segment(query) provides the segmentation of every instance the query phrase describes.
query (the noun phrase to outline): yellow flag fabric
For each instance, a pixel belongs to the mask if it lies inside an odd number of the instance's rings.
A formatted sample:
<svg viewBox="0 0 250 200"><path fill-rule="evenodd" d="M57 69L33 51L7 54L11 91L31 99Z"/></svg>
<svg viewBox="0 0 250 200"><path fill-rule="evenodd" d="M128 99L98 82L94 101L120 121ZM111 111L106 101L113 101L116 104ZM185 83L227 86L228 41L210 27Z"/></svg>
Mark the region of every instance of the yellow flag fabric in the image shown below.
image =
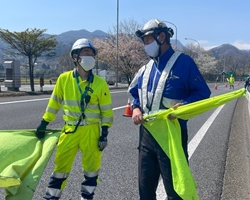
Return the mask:
<svg viewBox="0 0 250 200"><path fill-rule="evenodd" d="M196 184L189 167L187 162L182 148L181 137L181 131L180 126L177 119L173 120L170 120L166 117L170 114L178 118L186 120L196 116L205 112L209 110L220 106L230 101L240 97L245 96L247 90L243 89L238 90L220 95L178 107L177 109L170 109L162 111L149 115L145 116L144 119L149 120L142 125L152 134L152 135L156 140L166 154L170 158L173 181L174 188L177 193L182 199L187 200L198 200L199 198L196 191Z"/></svg>
<svg viewBox="0 0 250 200"><path fill-rule="evenodd" d="M44 139L38 140L35 135L35 130L29 130L1 130L0 133L0 187L5 188L5 195L6 200L28 200L32 199L35 190L42 174L52 154L61 133L60 130L53 130L49 131Z"/></svg>
<svg viewBox="0 0 250 200"><path fill-rule="evenodd" d="M170 114L177 117L178 118L182 119L187 120L203 113L227 103L230 101L243 96L246 96L246 90L247 89L244 88L237 90L223 94L199 101L181 106L176 109L171 108L171 109L160 111L157 113L152 114L145 117L145 119L164 118L165 118Z"/></svg>

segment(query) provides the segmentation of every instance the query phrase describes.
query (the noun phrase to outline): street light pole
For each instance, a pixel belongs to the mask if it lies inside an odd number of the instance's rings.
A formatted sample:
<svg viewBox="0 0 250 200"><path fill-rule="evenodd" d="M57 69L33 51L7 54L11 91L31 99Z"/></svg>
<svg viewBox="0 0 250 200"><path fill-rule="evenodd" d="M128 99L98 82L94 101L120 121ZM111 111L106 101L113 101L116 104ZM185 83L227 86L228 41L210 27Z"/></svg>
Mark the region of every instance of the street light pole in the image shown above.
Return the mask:
<svg viewBox="0 0 250 200"><path fill-rule="evenodd" d="M176 35L175 33L176 37L176 42L175 40L176 46L176 50L178 48L177 45L177 29L176 25L172 23L167 21L162 21L170 24L171 24L175 27L176 31Z"/></svg>
<svg viewBox="0 0 250 200"><path fill-rule="evenodd" d="M117 0L117 29L116 44L116 52L117 50L116 55L116 66L117 64L116 69L116 87L118 87L118 78L119 80L118 73L118 63L119 65L118 60L118 49L119 51L118 46L118 42L119 28L119 0Z"/></svg>
<svg viewBox="0 0 250 200"><path fill-rule="evenodd" d="M185 38L185 40L192 40L196 42L197 42L199 49L199 53L200 51L200 44L197 40L190 38Z"/></svg>

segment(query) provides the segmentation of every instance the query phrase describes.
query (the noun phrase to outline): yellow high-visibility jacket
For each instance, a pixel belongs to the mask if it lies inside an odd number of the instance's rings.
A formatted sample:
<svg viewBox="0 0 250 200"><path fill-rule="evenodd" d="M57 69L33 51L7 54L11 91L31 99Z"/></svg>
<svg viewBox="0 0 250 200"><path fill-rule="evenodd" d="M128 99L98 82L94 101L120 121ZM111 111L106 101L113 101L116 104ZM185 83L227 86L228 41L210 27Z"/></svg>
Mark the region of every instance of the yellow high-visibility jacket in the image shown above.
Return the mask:
<svg viewBox="0 0 250 200"><path fill-rule="evenodd" d="M62 107L63 113L63 120L67 122L68 121L77 121L82 114L81 109L81 97L82 95L78 87L75 75L73 69L60 75L57 81L54 89L49 101L46 111L43 116L43 119L48 122L54 121L58 112ZM83 119L89 123L100 123L101 126L106 126L111 127L113 123L113 118L112 101L109 88L105 80L97 75L94 74L93 81L89 86L90 88L87 93L91 97L89 102L85 107L84 113L87 118ZM86 86L88 86L88 80L82 80L80 76L77 76L82 93L84 93Z"/></svg>
<svg viewBox="0 0 250 200"><path fill-rule="evenodd" d="M229 84L233 85L235 80L234 77L231 76L229 79Z"/></svg>

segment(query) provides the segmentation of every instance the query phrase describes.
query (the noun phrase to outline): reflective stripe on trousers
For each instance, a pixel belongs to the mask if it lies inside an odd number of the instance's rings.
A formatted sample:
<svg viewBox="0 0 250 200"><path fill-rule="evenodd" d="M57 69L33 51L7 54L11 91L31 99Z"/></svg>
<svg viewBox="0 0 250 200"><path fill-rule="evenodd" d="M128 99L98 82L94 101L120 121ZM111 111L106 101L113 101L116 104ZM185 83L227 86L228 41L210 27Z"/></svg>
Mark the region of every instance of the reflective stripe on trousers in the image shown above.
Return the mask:
<svg viewBox="0 0 250 200"><path fill-rule="evenodd" d="M46 199L60 199L62 192L62 190L61 190L63 182L68 178L69 174L57 173L56 174L55 172L51 175L49 184L47 188L46 193L44 197ZM82 182L81 187L81 195L83 198L92 199L94 194L95 189L97 185L98 172L84 172L84 176L85 180Z"/></svg>
<svg viewBox="0 0 250 200"><path fill-rule="evenodd" d="M44 197L44 198L49 200L50 199L59 199L61 197L62 191L61 189L62 187L63 182L68 178L69 174L70 173L57 173L55 172L51 175L50 180L50 181L47 188L46 193Z"/></svg>
<svg viewBox="0 0 250 200"><path fill-rule="evenodd" d="M86 126L79 126L77 130L72 134L68 134L62 133L59 139L56 151L55 158L55 164L54 173L57 176L52 176L49 185L48 184L47 196L50 195L50 196L55 195L54 197L60 198L62 191L66 185L67 179L63 174L69 174L71 170L76 154L80 150L82 154L82 167L84 170L84 175L85 179L82 183L81 191L84 198L88 199L92 199L97 183L98 174L101 164L102 152L98 148L98 142L100 135L100 129L98 124L93 124ZM65 125L65 131L70 131L72 127ZM51 199L50 197L46 199ZM64 173L57 173L62 172Z"/></svg>
<svg viewBox="0 0 250 200"><path fill-rule="evenodd" d="M96 189L98 176L98 172L94 173L84 172L84 176L85 180L82 182L81 187L81 196L86 199L91 199L93 198L95 189Z"/></svg>

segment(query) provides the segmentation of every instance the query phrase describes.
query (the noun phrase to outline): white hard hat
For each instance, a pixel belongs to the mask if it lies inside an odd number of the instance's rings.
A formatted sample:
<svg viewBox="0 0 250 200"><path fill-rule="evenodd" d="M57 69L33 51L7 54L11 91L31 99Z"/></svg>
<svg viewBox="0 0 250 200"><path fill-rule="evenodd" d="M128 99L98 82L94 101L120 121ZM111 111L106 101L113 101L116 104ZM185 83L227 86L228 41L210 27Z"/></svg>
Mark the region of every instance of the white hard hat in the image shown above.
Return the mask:
<svg viewBox="0 0 250 200"><path fill-rule="evenodd" d="M153 19L145 23L145 24L141 30L137 30L135 34L139 37L142 38L147 35L154 34L158 35L160 32L164 32L168 34L170 38L171 37L172 37L174 33L172 29L167 27L165 23L164 22L157 19Z"/></svg>
<svg viewBox="0 0 250 200"><path fill-rule="evenodd" d="M91 41L85 38L80 38L82 39L78 39L73 45L71 51L71 58L72 56L74 51L79 50L83 49L81 48L86 48L86 47L90 48L94 51L94 55L98 54L97 53L97 50L96 49L93 45Z"/></svg>

